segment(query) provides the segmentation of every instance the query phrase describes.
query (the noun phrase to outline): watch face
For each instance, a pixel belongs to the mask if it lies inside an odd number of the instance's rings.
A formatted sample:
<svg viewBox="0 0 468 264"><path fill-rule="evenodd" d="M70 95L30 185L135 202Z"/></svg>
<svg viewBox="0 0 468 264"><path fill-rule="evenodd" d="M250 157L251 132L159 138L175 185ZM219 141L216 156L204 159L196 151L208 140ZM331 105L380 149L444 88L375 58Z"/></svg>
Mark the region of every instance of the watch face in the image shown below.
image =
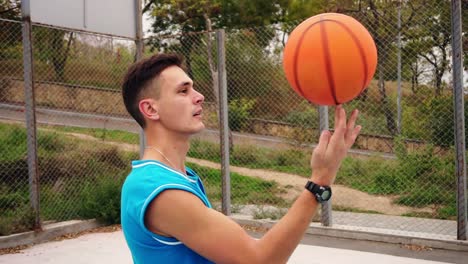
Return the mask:
<svg viewBox="0 0 468 264"><path fill-rule="evenodd" d="M330 191L326 190L321 194L321 198L326 201L327 200L330 198Z"/></svg>

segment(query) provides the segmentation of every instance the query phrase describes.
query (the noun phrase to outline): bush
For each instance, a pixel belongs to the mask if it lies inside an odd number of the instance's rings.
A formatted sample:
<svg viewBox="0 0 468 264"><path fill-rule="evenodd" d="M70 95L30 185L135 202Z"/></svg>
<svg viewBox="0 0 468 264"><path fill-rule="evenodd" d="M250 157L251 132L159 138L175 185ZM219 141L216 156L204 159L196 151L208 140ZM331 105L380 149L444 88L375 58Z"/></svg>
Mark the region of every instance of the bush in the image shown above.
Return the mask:
<svg viewBox="0 0 468 264"><path fill-rule="evenodd" d="M219 144L212 143L210 142L202 141L198 139L194 139L192 140L191 141L190 148L187 154L188 157L199 158L206 159L211 161L220 162L220 148Z"/></svg>
<svg viewBox="0 0 468 264"><path fill-rule="evenodd" d="M280 166L303 166L307 168L310 166L309 163L309 157L306 157L306 155L304 151L293 149L286 149L288 150L280 151L275 151L273 157L273 161L275 165Z"/></svg>
<svg viewBox="0 0 468 264"><path fill-rule="evenodd" d="M454 128L454 120L453 97L437 97L428 99L425 103L421 105L423 112L429 114L427 127L428 127L430 134L430 142L438 146L447 147L455 145ZM465 101L464 109L465 113L464 112L465 117L468 116L468 102ZM465 140L468 140L467 125L467 119L465 119Z"/></svg>
<svg viewBox="0 0 468 264"><path fill-rule="evenodd" d="M234 131L240 131L244 129L248 124L247 122L250 117L253 108L255 104L255 100L251 99L242 98L240 99L234 99L229 102L229 112L228 116L229 122L229 128Z"/></svg>
<svg viewBox="0 0 468 264"><path fill-rule="evenodd" d="M79 213L80 216L84 218L94 218L106 224L120 224L120 206L121 190L125 177L119 177L116 179L101 177L94 182L88 182L83 189L81 197L81 207Z"/></svg>
<svg viewBox="0 0 468 264"><path fill-rule="evenodd" d="M2 216L0 219L0 236L4 236L9 235L15 233L22 232L26 230L30 230L33 228L35 220L35 216L32 209L29 205L24 205L22 206L15 209L17 210L6 210L2 212Z"/></svg>
<svg viewBox="0 0 468 264"><path fill-rule="evenodd" d="M233 165L253 165L253 166L261 164L265 162L262 158L265 157L265 152L263 149L257 148L253 146L249 146L239 145L241 146L236 146L232 152L231 153L231 161Z"/></svg>
<svg viewBox="0 0 468 264"><path fill-rule="evenodd" d="M2 209L9 210L11 210L22 206L28 204L28 200L26 196L21 194L17 192L10 192L3 189L4 193L0 194L0 204L2 207Z"/></svg>
<svg viewBox="0 0 468 264"><path fill-rule="evenodd" d="M441 219L447 219L456 220L457 212L457 205L458 204L454 203L449 204L449 205L441 207L438 211L438 218Z"/></svg>
<svg viewBox="0 0 468 264"><path fill-rule="evenodd" d="M26 188L13 189L5 185L0 185L0 205L1 209L0 226L0 236L7 235L14 233L21 232L25 230L30 230L33 226L35 220L35 216L30 205L28 197L28 189Z"/></svg>
<svg viewBox="0 0 468 264"><path fill-rule="evenodd" d="M308 128L318 128L319 126L319 118L318 111L314 108L309 108L304 111L300 111L294 110L288 113L286 117L283 120L283 121L291 124Z"/></svg>
<svg viewBox="0 0 468 264"><path fill-rule="evenodd" d="M59 137L57 132L54 132L50 133L39 133L38 139L37 142L38 147L42 150L46 152L50 152L53 151L58 152L62 151L65 147L66 142L62 139L64 138Z"/></svg>
<svg viewBox="0 0 468 264"><path fill-rule="evenodd" d="M232 187L231 192L232 202L239 204L261 204L284 205L287 203L284 199L278 196L285 190L273 181L266 181L261 179L244 176L236 173L231 173L231 185ZM216 202L221 200L221 174L220 170L200 166L192 163L186 164L195 171L202 178L209 198L211 202Z"/></svg>
<svg viewBox="0 0 468 264"><path fill-rule="evenodd" d="M372 193L383 194L397 194L406 188L407 183L408 184L407 180L403 175L399 174L396 168L386 164L381 167L380 170L375 171L374 186Z"/></svg>
<svg viewBox="0 0 468 264"><path fill-rule="evenodd" d="M386 160L382 158L359 159L355 158L347 157L344 161L337 177L336 183L342 184L366 192L373 194L386 195L394 195L395 203L415 207L434 206L446 208L440 210L439 214L443 215L445 219L453 216L453 211L451 206L455 204L456 182L454 169L454 157L453 153L436 153L434 147L429 145L422 149L408 152L401 137L395 140L396 160Z"/></svg>
<svg viewBox="0 0 468 264"><path fill-rule="evenodd" d="M426 127L429 118L426 112L421 112L420 107L407 106L403 109L402 114L402 124L401 131L403 136L408 139L426 140L430 140L430 136Z"/></svg>
<svg viewBox="0 0 468 264"><path fill-rule="evenodd" d="M421 207L434 204L439 205L446 205L455 204L455 193L448 191L443 187L435 186L434 185L429 188L415 188L410 192L398 198L396 202L403 205L417 207Z"/></svg>

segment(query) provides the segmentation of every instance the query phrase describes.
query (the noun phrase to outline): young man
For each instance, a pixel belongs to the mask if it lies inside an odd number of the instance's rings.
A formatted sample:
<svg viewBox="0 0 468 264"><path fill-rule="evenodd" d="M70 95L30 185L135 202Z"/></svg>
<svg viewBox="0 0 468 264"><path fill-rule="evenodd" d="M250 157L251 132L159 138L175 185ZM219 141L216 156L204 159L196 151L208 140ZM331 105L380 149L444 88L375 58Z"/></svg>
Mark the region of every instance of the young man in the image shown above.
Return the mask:
<svg viewBox="0 0 468 264"><path fill-rule="evenodd" d="M203 95L196 91L192 81L182 68L182 61L175 55L160 54L136 63L128 71L123 84L123 97L126 108L144 130L148 142L142 159L132 163L132 170L125 182L122 191L121 215L123 231L135 263L286 263L301 239L318 207L319 203L329 199L330 191L329 186L333 183L340 164L359 133L361 126L354 126L358 113L355 109L347 123L346 114L341 106L335 108L335 128L333 136L327 130L322 133L311 158L312 175L306 187L283 218L259 240L253 239L236 223L224 215L211 208L200 179L194 171L184 165L189 145L190 136L203 130L202 113Z"/></svg>

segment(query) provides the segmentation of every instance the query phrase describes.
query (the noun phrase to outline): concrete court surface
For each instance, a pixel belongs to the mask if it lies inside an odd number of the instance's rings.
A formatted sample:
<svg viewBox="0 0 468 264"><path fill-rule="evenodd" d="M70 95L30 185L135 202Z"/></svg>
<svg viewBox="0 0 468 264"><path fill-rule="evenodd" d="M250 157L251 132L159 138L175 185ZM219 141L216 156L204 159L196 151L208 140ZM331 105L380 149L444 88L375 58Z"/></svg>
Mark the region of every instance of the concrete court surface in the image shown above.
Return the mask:
<svg viewBox="0 0 468 264"><path fill-rule="evenodd" d="M26 249L22 250L21 253L0 255L0 264L60 264L64 263L71 264L77 264L100 263L125 264L132 263L130 253L125 243L122 231L116 231L114 232L85 234L76 238L49 242L38 244ZM301 264L317 264L350 263L406 264L421 264L454 263L452 262L440 262L388 255L384 254L365 252L361 251L328 247L300 244L293 254L288 263Z"/></svg>

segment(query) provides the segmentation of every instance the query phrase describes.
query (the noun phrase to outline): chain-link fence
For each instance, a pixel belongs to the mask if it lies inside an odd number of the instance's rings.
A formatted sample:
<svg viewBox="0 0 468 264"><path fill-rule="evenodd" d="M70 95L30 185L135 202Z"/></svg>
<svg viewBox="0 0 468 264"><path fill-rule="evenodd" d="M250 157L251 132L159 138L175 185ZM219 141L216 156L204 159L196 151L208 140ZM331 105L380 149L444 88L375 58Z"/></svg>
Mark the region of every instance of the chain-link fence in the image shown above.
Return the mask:
<svg viewBox="0 0 468 264"><path fill-rule="evenodd" d="M0 161L0 206L1 210L0 227L0 235L8 234L12 231L17 231L11 227L16 225L21 232L23 227L29 228L28 222L33 220L35 215L29 214L29 204L28 171L26 159L27 150L26 141L26 135L24 129L24 121L18 124L13 124L10 122L3 122L3 117L0 126ZM0 69L1 73L0 82L0 101L2 104L12 96L9 88L14 82L9 76L16 76L22 72L22 46L16 44L21 43L21 23L14 21L2 21L0 23L2 29L0 35L0 53L1 63ZM24 105L24 96L12 102L11 105ZM20 120L24 120L23 116Z"/></svg>
<svg viewBox="0 0 468 264"><path fill-rule="evenodd" d="M366 26L375 39L379 54L379 61L374 79L362 95L344 106L348 112L355 108L360 110L359 122L364 128L354 147L344 162L337 178L332 201L333 225L343 227L356 226L381 232L424 235L434 238L456 238L456 190L453 125L453 102L451 78L450 5L441 2L438 6L414 6L408 3L394 9L347 12ZM34 25L33 30L35 95L38 126L38 154L40 179L41 221L94 217L103 206L110 209L100 214L103 218L118 219L111 212L119 192L118 187L129 170L129 160L138 158L138 126L128 118L120 97L120 82L126 70L135 57L135 43L131 40ZM318 108L295 94L287 82L282 69L282 53L288 34L300 21L246 29L227 30L225 45L229 112L232 213L250 214L254 218L280 218L304 187L306 180L311 174L309 160L320 129ZM24 230L31 221L29 202L26 136L24 117L24 94L21 34L21 22L0 20L2 28L8 29L0 33L0 98L1 128L0 183L1 235ZM221 203L220 151L217 91L218 87L217 60L218 42L213 31L169 36L155 36L145 40L145 56L160 52L176 52L185 56L188 74L193 78L196 88L205 95L204 116L207 129L193 138L186 162L203 178L210 200L216 205ZM329 125L333 128L333 109L329 108Z"/></svg>
<svg viewBox="0 0 468 264"><path fill-rule="evenodd" d="M46 220L60 220L80 218L91 216L98 210L118 208L118 201L109 198L110 194L118 197L120 184L129 170L129 160L138 156L134 154L136 149L130 144L138 144L137 126L127 120L126 112L121 102L120 85L121 79L129 65L134 61L134 41L105 36L69 31L41 26L33 26L32 33L36 102L36 109L45 113L38 131L38 152L40 183L41 219ZM128 147L110 144L116 136L122 142L130 145ZM109 214L110 210L102 216L118 219L118 214ZM127 130L134 133L122 133Z"/></svg>
<svg viewBox="0 0 468 264"><path fill-rule="evenodd" d="M440 2L438 6L397 5L392 10L371 10L347 13L363 23L373 36L379 52L379 61L374 79L362 95L345 105L348 112L356 108L361 111L359 122L363 127L361 134L339 173L332 203L334 224L362 226L371 229L386 229L390 232L407 234L411 232L426 233L434 237L453 237L456 233L456 188L453 125L453 102L450 66L451 55L450 5ZM305 179L311 175L309 162L312 148L317 141L320 127L318 109L294 93L284 77L282 66L282 53L288 34L298 23L288 23L269 26L228 31L225 44L229 109L229 125L232 135L230 158L232 183L232 211L250 214L258 218L279 218L303 189ZM216 39L205 33L156 38L159 44L153 46L164 51L174 51L184 54L189 63L189 73L210 104L215 97L216 79L212 78L211 70L216 70L216 60L210 60L209 54L216 54ZM219 144L217 134L214 141L205 133L192 143L190 158L219 162ZM333 112L330 108L329 123L333 129ZM215 113L211 111L208 120L217 121ZM216 129L216 122L212 122L210 128ZM445 219L448 221L431 221L435 219ZM407 219L418 219L414 223ZM427 225L424 219L431 219Z"/></svg>
<svg viewBox="0 0 468 264"><path fill-rule="evenodd" d="M119 200L120 184L128 173L130 160L138 158L138 126L130 120L122 103L120 88L123 75L134 60L135 46L134 41L107 36L65 30L33 24L32 30L34 87L37 127L37 146L40 206L40 217L42 222L94 217L100 215L108 221L118 222ZM23 69L23 50L21 38L21 23L14 21L0 20L2 28L0 58L0 68L1 150L0 205L1 211L0 236L29 229L34 222L34 215L30 206L28 177Z"/></svg>

